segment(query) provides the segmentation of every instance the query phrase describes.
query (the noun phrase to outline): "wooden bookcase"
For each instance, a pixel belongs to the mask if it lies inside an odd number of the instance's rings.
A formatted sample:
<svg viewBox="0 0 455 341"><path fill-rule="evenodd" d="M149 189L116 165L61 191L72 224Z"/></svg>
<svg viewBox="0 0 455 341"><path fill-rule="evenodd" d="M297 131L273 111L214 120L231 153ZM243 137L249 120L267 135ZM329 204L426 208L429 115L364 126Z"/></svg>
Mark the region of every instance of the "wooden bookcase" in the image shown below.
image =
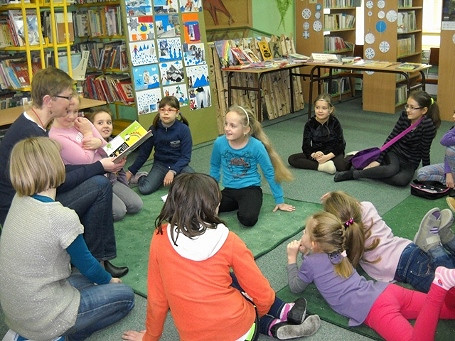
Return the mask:
<svg viewBox="0 0 455 341"><path fill-rule="evenodd" d="M420 63L422 52L422 22L423 0L388 0L386 1L365 1L365 35L364 58L383 61L396 62L394 61ZM363 77L363 110L395 114L406 102L406 85L403 83L404 79L392 74L369 74L365 73ZM407 15L409 19L409 13L415 16L415 25L410 24L411 20L404 20L403 25L401 19ZM410 78L418 78L418 73Z"/></svg>
<svg viewBox="0 0 455 341"><path fill-rule="evenodd" d="M360 1L352 0L297 0L295 4L296 26L296 49L298 53L311 56L311 53L324 53L339 54L349 56L353 56L353 50L356 38L356 27L355 23L356 11L356 6L360 6ZM345 82L351 86L344 90L339 86L331 91L333 96L339 96L347 93L351 94L351 88L353 85L347 78L343 77L337 82L333 81L333 84L341 84L341 82ZM305 100L308 101L308 84L304 81L304 92ZM346 19L350 17L354 19L350 25L346 25ZM342 41L349 43L348 47L342 46Z"/></svg>
<svg viewBox="0 0 455 341"><path fill-rule="evenodd" d="M440 110L441 119L447 121L453 121L453 116L455 112L455 98L454 94L455 86L455 69L453 66L453 61L455 54L455 31L451 30L441 30L440 50L439 59L438 85L437 100Z"/></svg>

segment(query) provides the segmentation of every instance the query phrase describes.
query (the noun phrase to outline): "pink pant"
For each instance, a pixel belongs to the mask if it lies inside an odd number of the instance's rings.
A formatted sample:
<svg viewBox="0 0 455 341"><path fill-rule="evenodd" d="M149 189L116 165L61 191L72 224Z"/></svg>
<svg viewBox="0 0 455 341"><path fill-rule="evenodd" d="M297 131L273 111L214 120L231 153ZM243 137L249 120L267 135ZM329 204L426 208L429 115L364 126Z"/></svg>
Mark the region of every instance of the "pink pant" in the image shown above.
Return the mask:
<svg viewBox="0 0 455 341"><path fill-rule="evenodd" d="M364 323L373 329L386 340L396 340L400 341L413 340L433 340L439 318L444 319L455 319L455 309L453 304L448 304L445 299L447 291L432 283L428 294L404 288L394 284L390 284L378 298L373 305ZM417 319L414 326L410 325L409 319ZM449 295L447 301L453 299L453 295Z"/></svg>

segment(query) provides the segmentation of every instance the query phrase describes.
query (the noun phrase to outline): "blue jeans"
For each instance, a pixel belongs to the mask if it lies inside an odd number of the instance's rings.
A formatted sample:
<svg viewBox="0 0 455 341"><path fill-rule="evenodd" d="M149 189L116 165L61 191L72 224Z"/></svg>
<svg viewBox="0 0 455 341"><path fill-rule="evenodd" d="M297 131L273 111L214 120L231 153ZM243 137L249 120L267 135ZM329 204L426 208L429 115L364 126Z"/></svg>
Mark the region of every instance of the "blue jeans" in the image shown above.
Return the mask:
<svg viewBox="0 0 455 341"><path fill-rule="evenodd" d="M454 268L454 263L451 257L445 251L432 254L437 257L434 258L425 252L412 242L403 250L396 270L394 279L397 281L410 284L417 290L423 292L428 292L434 278L436 266L444 266L448 268Z"/></svg>
<svg viewBox="0 0 455 341"><path fill-rule="evenodd" d="M134 292L130 287L124 284L113 284L95 285L78 271L74 271L68 279L72 286L79 290L80 294L80 303L78 313L75 324L64 334L68 340L74 341L87 339L94 332L109 326L125 317L134 308Z"/></svg>
<svg viewBox="0 0 455 341"><path fill-rule="evenodd" d="M107 177L100 175L96 175L78 185L78 186L68 191L61 193L57 193L56 200L60 202L65 206L75 210L84 226L84 238L89 249L93 256L98 260L109 260L116 257L116 244L114 231L112 207L113 194L112 193L112 185Z"/></svg>
<svg viewBox="0 0 455 341"><path fill-rule="evenodd" d="M164 179L169 170L169 167L159 162L154 161L153 165L150 171L147 176L143 176L139 178L138 185L138 189L140 193L145 195L150 194L158 190L163 184ZM194 170L189 166L187 166L182 169L180 173L194 173Z"/></svg>

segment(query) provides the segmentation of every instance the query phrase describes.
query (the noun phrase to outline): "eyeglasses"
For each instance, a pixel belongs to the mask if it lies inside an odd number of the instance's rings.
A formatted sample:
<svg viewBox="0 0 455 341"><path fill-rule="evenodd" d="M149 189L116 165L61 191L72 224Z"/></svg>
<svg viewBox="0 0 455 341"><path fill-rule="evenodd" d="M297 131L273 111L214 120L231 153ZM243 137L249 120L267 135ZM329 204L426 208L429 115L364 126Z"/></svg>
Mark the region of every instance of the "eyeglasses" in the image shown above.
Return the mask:
<svg viewBox="0 0 455 341"><path fill-rule="evenodd" d="M174 113L178 111L178 109L172 108L167 109L165 108L159 108L159 112L164 113Z"/></svg>
<svg viewBox="0 0 455 341"><path fill-rule="evenodd" d="M412 111L415 110L421 109L424 107L414 107L406 104L405 107L405 109L408 109Z"/></svg>
<svg viewBox="0 0 455 341"><path fill-rule="evenodd" d="M66 99L69 101L71 100L73 96L71 95L69 96L57 95L52 96L54 97Z"/></svg>

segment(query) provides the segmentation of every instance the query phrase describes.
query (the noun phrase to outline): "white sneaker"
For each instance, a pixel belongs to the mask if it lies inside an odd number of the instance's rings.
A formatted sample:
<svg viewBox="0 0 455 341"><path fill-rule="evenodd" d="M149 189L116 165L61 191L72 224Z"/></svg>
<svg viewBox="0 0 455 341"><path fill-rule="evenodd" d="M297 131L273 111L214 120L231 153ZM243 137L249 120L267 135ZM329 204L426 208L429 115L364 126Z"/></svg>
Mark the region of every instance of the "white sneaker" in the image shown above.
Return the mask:
<svg viewBox="0 0 455 341"><path fill-rule="evenodd" d="M29 339L25 339L25 338L20 336L19 334L14 331L10 329L9 329L2 339L2 341L16 341L20 339L21 340L34 341ZM53 341L64 341L64 337L62 336L59 337L52 340Z"/></svg>
<svg viewBox="0 0 455 341"><path fill-rule="evenodd" d="M139 180L139 178L143 176L147 176L148 174L148 172L138 172L130 178L129 184L137 184Z"/></svg>
<svg viewBox="0 0 455 341"><path fill-rule="evenodd" d="M335 174L336 170L336 168L333 161L331 160L328 161L324 163L318 165L318 171L325 172L329 174Z"/></svg>

